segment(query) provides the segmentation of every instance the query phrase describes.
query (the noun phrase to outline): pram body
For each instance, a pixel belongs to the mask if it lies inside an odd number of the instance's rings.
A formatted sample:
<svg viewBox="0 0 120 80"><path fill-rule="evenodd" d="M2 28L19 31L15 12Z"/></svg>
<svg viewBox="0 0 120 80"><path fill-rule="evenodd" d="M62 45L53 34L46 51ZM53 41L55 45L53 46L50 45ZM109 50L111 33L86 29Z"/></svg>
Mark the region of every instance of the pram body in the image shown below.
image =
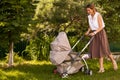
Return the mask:
<svg viewBox="0 0 120 80"><path fill-rule="evenodd" d="M50 47L51 47L50 56L50 60L52 63L52 64L56 65L57 69L57 71L61 74L67 73L68 74L72 74L77 72L84 66L83 61L84 61L86 66L87 66L88 69L88 67L86 62L80 55L89 44L86 45L80 53L76 52L73 52L73 48L77 45L80 40L71 48L69 41L65 32L60 32L53 42L51 42ZM80 60L84 60L82 61Z"/></svg>
<svg viewBox="0 0 120 80"><path fill-rule="evenodd" d="M75 52L70 52L69 55L66 56L66 58L61 64L57 65L55 66L57 66L57 70L60 74L64 74L65 73L70 74L77 73L81 68L82 67L85 65L81 62L81 58L79 57L77 57L74 61L74 59L77 55L77 53ZM75 62L75 60L76 60L76 61Z"/></svg>

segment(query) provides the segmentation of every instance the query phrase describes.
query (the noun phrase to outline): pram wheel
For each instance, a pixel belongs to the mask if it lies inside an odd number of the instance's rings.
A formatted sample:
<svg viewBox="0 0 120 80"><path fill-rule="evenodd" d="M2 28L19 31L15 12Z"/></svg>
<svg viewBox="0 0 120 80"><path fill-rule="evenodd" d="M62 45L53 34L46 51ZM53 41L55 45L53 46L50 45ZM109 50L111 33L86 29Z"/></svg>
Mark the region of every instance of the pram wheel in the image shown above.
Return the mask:
<svg viewBox="0 0 120 80"><path fill-rule="evenodd" d="M68 74L67 73L63 73L62 76L62 78L68 78Z"/></svg>
<svg viewBox="0 0 120 80"><path fill-rule="evenodd" d="M89 75L92 75L93 73L91 69L89 72Z"/></svg>
<svg viewBox="0 0 120 80"><path fill-rule="evenodd" d="M85 71L85 67L83 65L80 69L81 72L84 72Z"/></svg>
<svg viewBox="0 0 120 80"><path fill-rule="evenodd" d="M86 72L85 73L89 75L92 75L92 70L86 70Z"/></svg>

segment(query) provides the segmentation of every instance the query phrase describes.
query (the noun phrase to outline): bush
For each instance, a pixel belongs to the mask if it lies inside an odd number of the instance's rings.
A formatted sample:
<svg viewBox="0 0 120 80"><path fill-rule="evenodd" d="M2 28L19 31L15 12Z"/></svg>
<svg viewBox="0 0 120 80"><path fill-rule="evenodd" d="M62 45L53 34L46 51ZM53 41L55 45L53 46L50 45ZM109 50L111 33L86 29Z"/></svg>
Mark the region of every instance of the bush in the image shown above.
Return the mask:
<svg viewBox="0 0 120 80"><path fill-rule="evenodd" d="M20 64L25 60L23 58L18 55L18 53L13 53L14 56L13 57L14 63L19 64ZM8 62L9 60L9 54L6 54L8 55L4 58L6 59L5 62Z"/></svg>

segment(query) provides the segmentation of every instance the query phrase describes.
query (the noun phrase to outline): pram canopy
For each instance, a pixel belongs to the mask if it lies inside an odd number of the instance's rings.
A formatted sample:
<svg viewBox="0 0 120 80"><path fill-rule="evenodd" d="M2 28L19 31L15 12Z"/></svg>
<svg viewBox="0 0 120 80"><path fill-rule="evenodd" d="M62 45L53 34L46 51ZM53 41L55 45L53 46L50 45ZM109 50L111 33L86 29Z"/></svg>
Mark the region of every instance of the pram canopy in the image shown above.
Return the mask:
<svg viewBox="0 0 120 80"><path fill-rule="evenodd" d="M53 42L52 41L50 45L51 49L50 54L50 58L51 62L55 65L59 65L60 64L65 60L67 56L70 52L72 50L70 45L69 41L65 32L59 32L58 36L57 36Z"/></svg>

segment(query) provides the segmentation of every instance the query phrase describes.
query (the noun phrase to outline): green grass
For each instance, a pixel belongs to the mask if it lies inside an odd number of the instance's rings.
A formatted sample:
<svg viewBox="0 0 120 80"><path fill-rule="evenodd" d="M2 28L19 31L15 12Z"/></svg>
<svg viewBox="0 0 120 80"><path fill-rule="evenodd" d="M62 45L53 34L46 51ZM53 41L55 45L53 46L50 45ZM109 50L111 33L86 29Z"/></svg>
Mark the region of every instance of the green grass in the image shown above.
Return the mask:
<svg viewBox="0 0 120 80"><path fill-rule="evenodd" d="M105 72L103 73L97 73L98 69L98 60L87 60L87 62L89 66L89 68L93 71L93 75L92 76L88 75L83 72L80 71L74 74L68 76L70 77L66 78L62 78L57 74L53 74L53 69L56 67L49 62L43 61L24 61L24 63L18 64L13 67L9 68L5 68L3 65L2 67L3 63L4 62L0 62L0 80L120 80L120 69L119 69L116 71L114 71L112 67L112 63L109 61L105 60L104 64L105 68ZM118 66L120 66L120 61L118 61Z"/></svg>

